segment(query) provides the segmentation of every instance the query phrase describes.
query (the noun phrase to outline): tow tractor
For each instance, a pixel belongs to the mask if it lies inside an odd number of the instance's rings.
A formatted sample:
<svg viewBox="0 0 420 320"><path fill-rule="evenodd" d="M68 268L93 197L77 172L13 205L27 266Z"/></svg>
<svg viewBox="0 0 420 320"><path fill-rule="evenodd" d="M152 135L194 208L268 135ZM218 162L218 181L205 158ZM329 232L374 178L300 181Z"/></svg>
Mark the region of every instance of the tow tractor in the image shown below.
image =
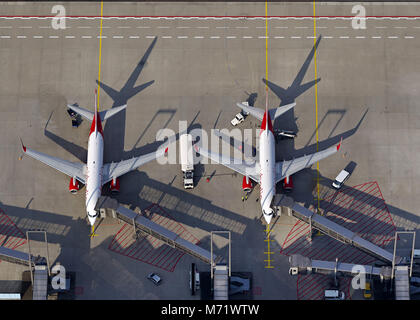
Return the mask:
<svg viewBox="0 0 420 320"><path fill-rule="evenodd" d="M249 114L248 112L242 110L242 111L235 115L235 118L231 120L231 124L234 126L238 125L238 124L242 123ZM248 102L246 101L247 102L242 102L243 105L249 106Z"/></svg>

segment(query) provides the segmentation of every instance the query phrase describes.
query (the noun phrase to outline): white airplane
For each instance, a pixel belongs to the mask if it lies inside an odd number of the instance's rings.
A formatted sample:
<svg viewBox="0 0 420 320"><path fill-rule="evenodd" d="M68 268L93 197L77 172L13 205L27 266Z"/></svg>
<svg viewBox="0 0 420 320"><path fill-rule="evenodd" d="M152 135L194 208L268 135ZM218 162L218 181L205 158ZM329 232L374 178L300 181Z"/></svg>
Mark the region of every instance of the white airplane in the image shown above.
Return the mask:
<svg viewBox="0 0 420 320"><path fill-rule="evenodd" d="M97 105L97 95L95 89L95 110L94 112L81 108L76 105L68 105L68 107L88 120L92 121L88 140L87 163L82 163L72 162L51 156L28 148L22 143L22 148L24 153L65 174L70 176L69 192L76 193L80 188L80 182L86 186L86 198L85 203L89 222L92 227L92 235L94 235L94 225L99 212L95 210L96 203L101 195L102 186L110 181L110 186L111 192L119 192L120 186L118 178L119 177L147 163L164 155L168 149L159 149L158 151L130 159L114 163L103 164L104 140L102 126L102 122L108 119L127 107L124 105L100 112L99 113Z"/></svg>
<svg viewBox="0 0 420 320"><path fill-rule="evenodd" d="M260 147L257 160L247 161L236 159L228 158L222 155L200 148L196 145L196 151L202 155L235 171L243 175L243 181L242 186L245 192L253 188L252 180L260 185L260 203L265 221L270 224L273 214L272 202L276 192L276 183L284 179L288 181L291 175L299 171L309 167L313 164L335 153L339 150L341 143L319 152L297 158L292 160L275 162L275 141L272 124L271 117L276 118L296 105L294 103L277 108L262 110L258 108L237 104L243 109L262 121L259 141Z"/></svg>

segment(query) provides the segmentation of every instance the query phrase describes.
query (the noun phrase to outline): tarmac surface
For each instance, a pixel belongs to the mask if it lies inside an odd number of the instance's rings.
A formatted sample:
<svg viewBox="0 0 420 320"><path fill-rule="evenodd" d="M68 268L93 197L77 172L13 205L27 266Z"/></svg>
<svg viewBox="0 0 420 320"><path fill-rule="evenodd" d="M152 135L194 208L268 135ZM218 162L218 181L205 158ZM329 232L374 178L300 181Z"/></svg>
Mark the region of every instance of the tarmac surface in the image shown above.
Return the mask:
<svg viewBox="0 0 420 320"><path fill-rule="evenodd" d="M67 15L66 30L53 30L50 19L39 17L51 15L51 4L25 3L0 3L0 10L4 16L0 19L0 179L4 182L0 192L0 208L24 234L28 229L41 228L47 230L49 259L52 265L59 262L76 275L77 299L199 299L199 294L191 298L188 282L188 273L191 262L196 262L199 271L209 271L209 266L184 255L171 272L109 250L110 243L123 225L109 218L101 221L96 231L98 235L91 239L84 206L84 189L74 196L68 192L69 178L33 159L21 155L19 136L29 148L72 161L85 160L90 124L85 121L77 128L73 128L66 110L66 103L78 102L80 106L93 110L95 82L98 78L100 19L76 17L80 15L100 16L100 3L69 3L65 5ZM278 143L277 160L288 159L316 150L316 114L318 114L320 150L344 140L340 152L319 163L321 192L328 192L335 176L351 161L358 164L346 184L347 188L376 180L397 230L417 230L420 222L417 210L420 200L416 193L420 186L417 164L420 159L418 141L420 137L419 81L420 20L395 17L420 15L420 5L413 3L407 5L391 3L366 5L367 16L395 16L366 19L366 29L353 30L350 19L336 16L352 16L352 4L316 3L316 15L337 17L316 19L316 37L322 35L316 54L318 84L300 95L296 87L291 86L314 44L313 3L270 3L268 26L268 79L282 88L291 87L282 101L270 90L268 96L270 106L275 107L289 99L296 100L297 106L274 125L285 130L298 129L298 137L293 140L283 140ZM122 89L156 35L157 39L137 80L135 74L130 78L138 85L154 80L153 84L128 100L127 110L104 123L105 145L105 162L115 161L150 152L157 148L156 135L160 128L169 128L178 133L178 121L186 120L191 129L232 128L230 121L239 110L235 105L256 92L255 107L265 108L265 85L261 80L265 75L265 20L256 16L264 16L264 3L214 3L210 4L160 3L113 4L105 2L103 18L100 80L117 91ZM209 250L209 232L213 230L230 230L232 234L232 271L253 273L254 299L297 299L296 279L288 275L288 258L280 254L281 246L296 222L295 218L283 216L276 220L271 233L271 268L267 268L267 241L256 189L243 203L242 177L219 165L196 165L195 189L184 191L180 165L161 166L154 161L120 178L121 190L117 200L134 208L145 209L155 202ZM316 165L295 175L293 197L308 207L317 196ZM19 280L26 268L0 262L0 280ZM101 111L109 108L115 103L101 88L99 96ZM165 281L157 288L145 277L151 272L158 272ZM30 241L32 253L45 253L45 248L39 238ZM302 84L315 79L315 63L311 60ZM258 128L259 122L249 116L239 128ZM220 238L215 250L225 252L226 241ZM124 100L128 92L122 90L117 98ZM27 251L29 247L25 243L17 249ZM232 18L205 18L218 15ZM168 15L185 17L167 19ZM247 19L231 16L253 16ZM143 17L121 18L126 15Z"/></svg>

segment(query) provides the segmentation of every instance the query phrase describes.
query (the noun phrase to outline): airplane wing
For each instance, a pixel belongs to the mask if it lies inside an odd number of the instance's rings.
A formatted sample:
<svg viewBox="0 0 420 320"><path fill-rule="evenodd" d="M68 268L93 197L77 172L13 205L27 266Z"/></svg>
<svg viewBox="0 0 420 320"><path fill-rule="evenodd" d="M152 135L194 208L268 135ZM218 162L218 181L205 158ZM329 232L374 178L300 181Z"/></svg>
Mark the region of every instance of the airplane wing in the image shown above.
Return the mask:
<svg viewBox="0 0 420 320"><path fill-rule="evenodd" d="M108 163L103 166L103 176L102 183L103 185L113 179L123 175L131 171L135 170L141 166L160 157L164 155L168 148L164 149L160 149L157 151L144 155L130 159L121 161L116 163L112 162L113 163Z"/></svg>
<svg viewBox="0 0 420 320"><path fill-rule="evenodd" d="M245 176L247 176L253 180L258 183L260 182L259 171L259 164L253 160L249 165L247 162L241 160L229 158L224 156L195 146L196 151L205 157L225 166Z"/></svg>
<svg viewBox="0 0 420 320"><path fill-rule="evenodd" d="M92 121L94 116L94 112L85 109L80 107L76 104L70 105L68 103L67 107L71 109L85 118L91 121ZM121 105L123 106L116 107L106 110L99 112L100 117L102 122L106 120L123 109L125 109L127 105Z"/></svg>
<svg viewBox="0 0 420 320"><path fill-rule="evenodd" d="M53 168L71 177L75 177L79 181L84 184L86 183L85 169L86 165L85 164L72 162L58 158L54 157L48 155L31 149L26 147L22 143L22 146L24 153L35 159L36 159Z"/></svg>
<svg viewBox="0 0 420 320"><path fill-rule="evenodd" d="M262 121L264 116L264 110L258 108L252 107L247 106L241 103L237 103L237 106L246 112L250 113L253 116L259 120ZM296 105L296 103L292 103L290 104L281 106L281 107L271 109L268 111L272 120L274 120L292 108Z"/></svg>
<svg viewBox="0 0 420 320"><path fill-rule="evenodd" d="M213 136L223 141L228 144L231 144L231 140L232 138L234 145L233 143L234 148L238 150L246 156L248 155L244 153L247 152L255 153L255 161L259 162L259 154L257 148L254 148L251 144L247 143L247 141L242 142L237 140L231 136L226 134L222 131L218 129L217 128L214 132Z"/></svg>
<svg viewBox="0 0 420 320"><path fill-rule="evenodd" d="M337 152L341 145L341 141L337 146L333 146L327 149L308 155L303 156L292 160L285 161L281 161L276 163L276 183L282 180L286 177L290 176L297 172L309 167L313 164Z"/></svg>

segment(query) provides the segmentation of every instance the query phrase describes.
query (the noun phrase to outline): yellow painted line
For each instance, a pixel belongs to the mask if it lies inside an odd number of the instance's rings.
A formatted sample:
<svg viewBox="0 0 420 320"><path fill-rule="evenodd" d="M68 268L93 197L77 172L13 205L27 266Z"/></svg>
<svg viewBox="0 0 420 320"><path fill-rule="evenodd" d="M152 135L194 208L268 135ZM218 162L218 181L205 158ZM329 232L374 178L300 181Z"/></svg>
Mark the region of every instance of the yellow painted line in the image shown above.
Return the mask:
<svg viewBox="0 0 420 320"><path fill-rule="evenodd" d="M317 39L316 26L316 1L314 0L313 3L313 17L314 17L313 21L314 25L313 24L314 36L314 61L315 79L317 79L317 59L316 61L317 55L316 43ZM319 142L318 121L318 96L317 83L315 83L315 102L316 124L316 150L318 153L319 147ZM320 194L319 173L319 161L317 161L317 208L319 212L320 204Z"/></svg>
<svg viewBox="0 0 420 320"><path fill-rule="evenodd" d="M103 1L101 1L101 10L100 29L100 33L99 40L100 38L99 51L99 63L98 78L98 82L100 82L101 66L101 59L102 43L102 39L103 21ZM97 92L97 110L99 113L99 102L100 90L100 86L98 83Z"/></svg>

